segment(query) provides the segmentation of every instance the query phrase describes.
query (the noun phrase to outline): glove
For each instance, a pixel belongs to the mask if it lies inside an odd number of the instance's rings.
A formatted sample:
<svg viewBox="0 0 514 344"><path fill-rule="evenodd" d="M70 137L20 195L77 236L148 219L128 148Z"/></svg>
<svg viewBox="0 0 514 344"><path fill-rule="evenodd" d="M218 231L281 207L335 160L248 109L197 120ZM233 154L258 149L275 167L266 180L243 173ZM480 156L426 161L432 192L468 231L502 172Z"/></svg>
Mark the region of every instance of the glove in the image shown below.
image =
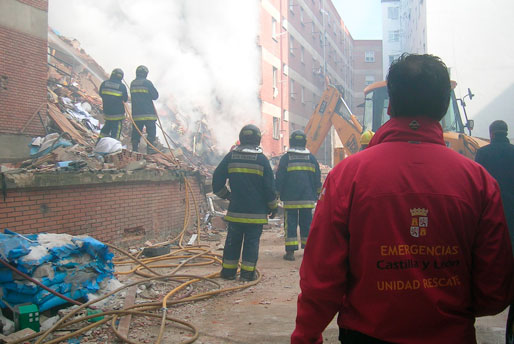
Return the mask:
<svg viewBox="0 0 514 344"><path fill-rule="evenodd" d="M274 219L274 218L278 212L278 206L277 208L271 209L269 213L269 217L270 219Z"/></svg>

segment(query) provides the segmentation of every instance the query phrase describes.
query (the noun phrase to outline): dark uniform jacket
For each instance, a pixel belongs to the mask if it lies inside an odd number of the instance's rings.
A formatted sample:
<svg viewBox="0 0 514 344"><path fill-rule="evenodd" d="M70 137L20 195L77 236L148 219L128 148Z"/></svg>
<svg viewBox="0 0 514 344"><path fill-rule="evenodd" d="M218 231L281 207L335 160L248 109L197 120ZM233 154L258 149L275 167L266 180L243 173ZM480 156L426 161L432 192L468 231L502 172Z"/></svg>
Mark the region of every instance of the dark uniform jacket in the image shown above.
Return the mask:
<svg viewBox="0 0 514 344"><path fill-rule="evenodd" d="M276 176L277 189L281 199L284 203L284 209L314 208L315 202L321 189L321 175L319 165L315 157L310 153L308 149L299 149L291 148L280 160Z"/></svg>
<svg viewBox="0 0 514 344"><path fill-rule="evenodd" d="M272 171L268 160L259 148L248 146L237 146L235 149L227 154L217 167L213 175L212 185L214 194L222 198L229 199L230 203L225 220L231 222L255 224L263 224L267 223L267 215L271 209L277 208L275 185ZM225 186L228 178L230 190Z"/></svg>
<svg viewBox="0 0 514 344"><path fill-rule="evenodd" d="M103 110L106 120L120 120L124 119L125 110L123 105L128 99L127 89L120 80L110 79L102 83L99 89L99 93L102 99L103 103Z"/></svg>
<svg viewBox="0 0 514 344"><path fill-rule="evenodd" d="M157 120L155 108L152 101L158 99L158 93L151 81L145 78L137 78L133 80L130 86L131 99L132 103L132 116L135 121L140 120Z"/></svg>
<svg viewBox="0 0 514 344"><path fill-rule="evenodd" d="M514 145L510 144L508 138L504 137L500 137L492 139L490 144L479 149L476 154L475 161L481 164L497 181L500 187L501 194L506 218L509 229L511 241L514 245Z"/></svg>

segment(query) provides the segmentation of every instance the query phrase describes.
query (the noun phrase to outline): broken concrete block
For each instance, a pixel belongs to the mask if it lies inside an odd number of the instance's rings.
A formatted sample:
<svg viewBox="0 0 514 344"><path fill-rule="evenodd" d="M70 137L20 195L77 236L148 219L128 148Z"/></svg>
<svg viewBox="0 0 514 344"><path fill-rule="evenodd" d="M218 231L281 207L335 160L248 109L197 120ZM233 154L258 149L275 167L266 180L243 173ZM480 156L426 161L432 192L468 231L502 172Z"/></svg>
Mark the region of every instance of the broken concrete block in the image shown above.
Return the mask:
<svg viewBox="0 0 514 344"><path fill-rule="evenodd" d="M11 334L1 339L0 338L0 343L4 343L8 344L9 343L13 343L19 341L19 340L34 334L36 333L35 331L29 328L27 328Z"/></svg>

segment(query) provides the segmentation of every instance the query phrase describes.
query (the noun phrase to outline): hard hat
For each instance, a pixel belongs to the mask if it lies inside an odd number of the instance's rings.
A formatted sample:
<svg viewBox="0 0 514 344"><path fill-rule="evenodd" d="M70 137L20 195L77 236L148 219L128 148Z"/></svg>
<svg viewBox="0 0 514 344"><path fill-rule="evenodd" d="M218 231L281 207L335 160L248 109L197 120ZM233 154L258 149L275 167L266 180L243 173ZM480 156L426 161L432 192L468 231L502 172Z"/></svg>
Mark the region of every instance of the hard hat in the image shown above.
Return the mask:
<svg viewBox="0 0 514 344"><path fill-rule="evenodd" d="M112 71L110 79L122 80L124 76L124 74L123 70L119 68L116 68Z"/></svg>
<svg viewBox="0 0 514 344"><path fill-rule="evenodd" d="M147 74L148 76L149 71L147 67L143 65L141 65L137 67L136 71L136 75L137 77L141 77L146 78Z"/></svg>
<svg viewBox="0 0 514 344"><path fill-rule="evenodd" d="M290 147L298 147L305 148L306 144L306 134L301 130L294 130L290 135L289 139L289 143Z"/></svg>
<svg viewBox="0 0 514 344"><path fill-rule="evenodd" d="M250 145L259 146L261 139L261 134L260 129L256 126L252 124L249 124L244 126L241 130L239 134L239 141L240 141L242 145Z"/></svg>
<svg viewBox="0 0 514 344"><path fill-rule="evenodd" d="M361 136L360 141L361 146L364 145L368 145L374 135L374 133L370 130L365 130Z"/></svg>

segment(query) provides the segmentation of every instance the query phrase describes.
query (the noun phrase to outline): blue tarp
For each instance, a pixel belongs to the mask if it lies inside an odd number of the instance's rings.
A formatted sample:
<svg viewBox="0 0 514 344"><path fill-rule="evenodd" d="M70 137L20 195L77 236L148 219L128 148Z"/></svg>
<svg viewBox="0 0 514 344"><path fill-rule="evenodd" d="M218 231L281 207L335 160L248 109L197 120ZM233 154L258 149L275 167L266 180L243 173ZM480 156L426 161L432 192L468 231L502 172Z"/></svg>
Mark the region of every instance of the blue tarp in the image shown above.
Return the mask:
<svg viewBox="0 0 514 344"><path fill-rule="evenodd" d="M6 229L4 233L0 233L0 257L13 266L30 276L43 264L48 264L38 269L38 281L56 291L73 299L80 299L91 293L99 291L99 283L104 280L113 278L114 268L112 261L113 255L105 244L90 237L71 237L71 241L59 246L48 247L48 254L44 254L46 247L38 242L39 234L21 236ZM3 293L0 308L5 306L2 301L7 302L12 306L28 302L38 305L40 312L67 302L36 285L20 279L20 277L5 268L0 268L0 288ZM37 249L37 254L30 254L32 248ZM41 276L48 271L52 274L49 276ZM37 259L28 259L31 257L37 257Z"/></svg>

